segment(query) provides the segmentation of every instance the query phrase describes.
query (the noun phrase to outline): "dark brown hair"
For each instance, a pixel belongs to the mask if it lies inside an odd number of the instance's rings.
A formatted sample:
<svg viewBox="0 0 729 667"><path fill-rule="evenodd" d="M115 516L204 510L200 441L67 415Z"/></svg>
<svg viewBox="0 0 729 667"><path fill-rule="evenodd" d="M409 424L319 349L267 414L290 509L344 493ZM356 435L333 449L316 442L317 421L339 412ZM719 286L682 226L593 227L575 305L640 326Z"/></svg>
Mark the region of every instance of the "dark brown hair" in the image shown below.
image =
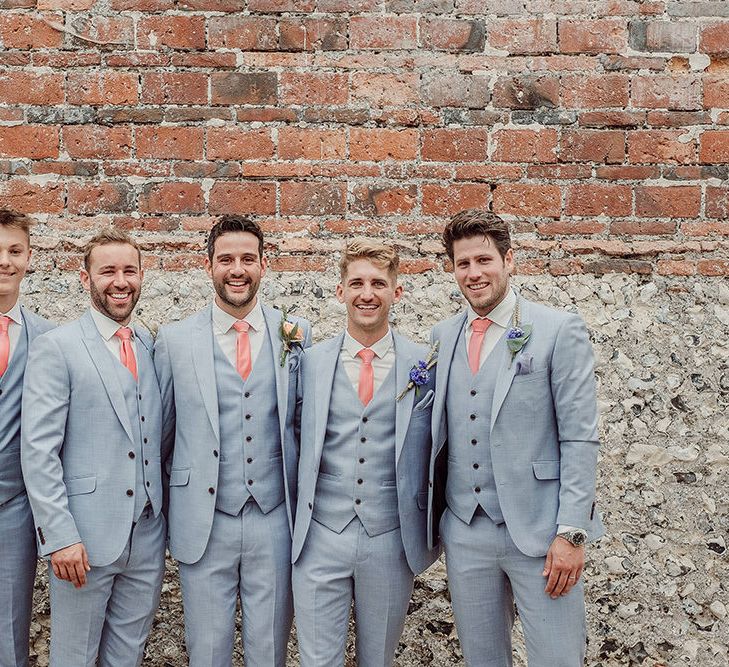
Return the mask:
<svg viewBox="0 0 729 667"><path fill-rule="evenodd" d="M445 228L442 236L442 240L449 258L453 261L454 257L453 246L454 242L461 239L476 237L489 237L496 247L502 259L511 247L511 243L508 223L495 214L488 211L477 209L467 209L455 214Z"/></svg>
<svg viewBox="0 0 729 667"><path fill-rule="evenodd" d="M249 218L238 215L231 214L221 216L218 221L210 230L207 241L207 247L208 259L212 262L214 254L215 243L218 238L226 233L245 232L253 234L258 240L258 244L259 260L263 258L264 240L263 232L257 222Z"/></svg>

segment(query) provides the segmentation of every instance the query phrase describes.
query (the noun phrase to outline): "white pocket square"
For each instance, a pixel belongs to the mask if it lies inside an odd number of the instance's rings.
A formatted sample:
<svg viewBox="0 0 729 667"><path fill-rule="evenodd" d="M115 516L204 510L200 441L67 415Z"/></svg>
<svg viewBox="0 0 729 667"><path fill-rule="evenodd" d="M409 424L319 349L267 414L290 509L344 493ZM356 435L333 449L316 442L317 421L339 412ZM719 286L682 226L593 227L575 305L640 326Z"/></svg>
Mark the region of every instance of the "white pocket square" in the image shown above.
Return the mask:
<svg viewBox="0 0 729 667"><path fill-rule="evenodd" d="M515 375L527 375L533 373L533 357L528 354L521 354L516 358L515 362L516 366L515 371Z"/></svg>
<svg viewBox="0 0 729 667"><path fill-rule="evenodd" d="M424 410L428 408L433 403L434 399L434 392L431 388L422 399L414 406L413 410Z"/></svg>

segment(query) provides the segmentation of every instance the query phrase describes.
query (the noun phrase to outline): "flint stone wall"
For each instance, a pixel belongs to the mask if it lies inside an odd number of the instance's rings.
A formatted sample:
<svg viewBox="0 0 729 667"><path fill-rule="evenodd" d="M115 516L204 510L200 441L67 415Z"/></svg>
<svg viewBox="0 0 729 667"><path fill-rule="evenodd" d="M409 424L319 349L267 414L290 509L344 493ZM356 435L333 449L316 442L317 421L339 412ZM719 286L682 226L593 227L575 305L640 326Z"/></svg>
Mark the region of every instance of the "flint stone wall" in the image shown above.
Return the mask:
<svg viewBox="0 0 729 667"><path fill-rule="evenodd" d="M598 477L598 502L608 533L599 543L589 546L586 580L589 645L587 664L593 667L620 667L628 665L719 667L729 665L727 529L729 525L729 413L729 286L720 278L691 279L615 274L607 276L519 277L515 280L525 297L560 308L578 311L587 322L595 349L602 448ZM447 592L444 564L439 562L417 580L397 661L398 666L463 665ZM336 271L324 273L268 273L261 286L264 300L312 320L317 341L335 333L344 325L344 308L334 297ZM404 275L405 296L393 310L393 326L410 337L426 341L431 325L457 312L464 304L450 274ZM148 273L137 315L151 326L183 317L204 306L211 297L210 281L202 271L174 274ZM160 608L148 644L145 665L157 667L186 665L181 598L174 564L170 560ZM27 280L25 302L59 322L74 318L88 303L75 275L34 274ZM32 629L36 666L47 666L49 608L44 574L37 580L36 614ZM523 643L515 641L516 666L526 666ZM295 664L295 644L292 640L290 666ZM348 666L355 665L350 641Z"/></svg>

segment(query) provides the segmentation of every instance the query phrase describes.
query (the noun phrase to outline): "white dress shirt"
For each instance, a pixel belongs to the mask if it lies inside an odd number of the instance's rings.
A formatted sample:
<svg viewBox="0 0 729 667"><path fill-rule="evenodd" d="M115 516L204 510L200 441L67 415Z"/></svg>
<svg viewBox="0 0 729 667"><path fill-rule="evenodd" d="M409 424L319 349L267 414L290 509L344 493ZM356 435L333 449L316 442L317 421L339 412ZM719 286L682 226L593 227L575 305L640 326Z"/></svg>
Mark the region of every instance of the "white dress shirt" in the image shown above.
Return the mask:
<svg viewBox="0 0 729 667"><path fill-rule="evenodd" d="M369 347L375 354L372 361L374 380L374 392L380 387L395 363L395 350L391 331L389 327L386 335ZM340 355L346 372L356 392L358 392L359 377L362 361L357 355L360 350L366 348L346 331Z"/></svg>
<svg viewBox="0 0 729 667"><path fill-rule="evenodd" d="M221 349L234 368L237 367L237 340L238 332L233 328L233 324L239 320L222 309L213 300L212 309L212 321L214 334ZM258 298L254 307L242 321L246 321L250 326L248 333L249 337L251 358L251 368L253 368L265 340L265 320L260 300Z"/></svg>
<svg viewBox="0 0 729 667"><path fill-rule="evenodd" d="M17 300L13 307L7 312L1 314L10 318L10 322L8 327L9 349L8 363L9 363L19 340L24 324L19 302Z"/></svg>
<svg viewBox="0 0 729 667"><path fill-rule="evenodd" d="M118 322L101 313L92 306L90 310L93 320L107 348L117 360L121 362L121 339L115 335L118 330L124 326L130 327L132 334L130 341L136 359L137 357L136 338L132 325L132 321L126 325L122 325Z"/></svg>
<svg viewBox="0 0 729 667"><path fill-rule="evenodd" d="M510 288L501 302L494 307L485 317L493 322L485 332L481 347L479 366L482 366L489 354L493 351L504 332L510 327L517 300L516 294ZM466 351L468 355L468 347L473 332L472 323L475 319L483 317L475 312L469 304L467 314L467 325L465 334L466 342Z"/></svg>

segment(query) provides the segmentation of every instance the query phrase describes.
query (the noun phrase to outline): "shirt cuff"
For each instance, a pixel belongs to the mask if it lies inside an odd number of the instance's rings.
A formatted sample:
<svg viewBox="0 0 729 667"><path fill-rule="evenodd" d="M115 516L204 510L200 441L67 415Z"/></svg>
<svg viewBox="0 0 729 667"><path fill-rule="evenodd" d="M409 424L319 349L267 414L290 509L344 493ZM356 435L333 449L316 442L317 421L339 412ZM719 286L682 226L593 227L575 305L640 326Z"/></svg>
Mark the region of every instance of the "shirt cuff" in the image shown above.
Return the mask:
<svg viewBox="0 0 729 667"><path fill-rule="evenodd" d="M558 527L557 531L557 535L559 535L570 532L574 530L579 530L578 528L573 526L567 525L563 525L559 524Z"/></svg>

